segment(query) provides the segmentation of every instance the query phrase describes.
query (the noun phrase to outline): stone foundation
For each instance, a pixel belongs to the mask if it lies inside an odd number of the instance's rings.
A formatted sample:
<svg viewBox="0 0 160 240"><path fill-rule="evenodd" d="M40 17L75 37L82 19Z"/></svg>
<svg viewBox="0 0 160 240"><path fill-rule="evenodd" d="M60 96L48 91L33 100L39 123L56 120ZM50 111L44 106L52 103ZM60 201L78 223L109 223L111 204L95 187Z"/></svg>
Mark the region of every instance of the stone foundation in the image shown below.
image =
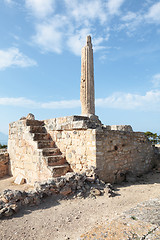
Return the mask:
<svg viewBox="0 0 160 240"><path fill-rule="evenodd" d="M107 182L120 182L124 180L126 174L131 172L135 175L140 175L150 170L154 164L155 160L155 149L143 133L133 131L130 125L124 125L102 126L101 124L97 125L86 117L79 117L65 118L67 119L62 118L46 120L45 123L45 127L65 156L74 172L81 172L85 171L91 167L95 168L97 173L101 179ZM118 130L111 130L113 129L120 129Z"/></svg>
<svg viewBox="0 0 160 240"><path fill-rule="evenodd" d="M112 182L120 182L125 179L126 174L131 173L138 176L144 173L149 171L153 166L155 162L156 155L155 154L155 149L150 142L143 133L138 132L124 131L119 131L102 129L96 131L96 163L97 173L101 179L105 181Z"/></svg>
<svg viewBox="0 0 160 240"><path fill-rule="evenodd" d="M9 174L14 176L17 177L18 175L22 175L26 180L26 182L32 184L36 181L41 181L52 177L50 170L48 169L45 161L42 154L42 150L38 148L37 142L35 141L34 140L34 134L30 132L30 125L29 127L27 122L28 122L25 118L24 120L20 120L16 122L14 122L9 125L9 132L8 149L10 160L9 170Z"/></svg>
<svg viewBox="0 0 160 240"><path fill-rule="evenodd" d="M89 122L87 117L79 117L79 118L75 116L76 117L70 117L65 119L63 118L52 119L44 121L45 125L45 127L58 147L61 151L66 157L67 162L69 163L73 171L78 172L83 172L92 166L96 168L96 129L90 128L87 126L91 125L90 127L97 127L92 125L92 122ZM76 120L79 119L78 121Z"/></svg>
<svg viewBox="0 0 160 240"><path fill-rule="evenodd" d="M119 182L124 180L126 174L131 172L135 175L140 175L150 170L154 164L155 160L155 152L154 148L143 133L133 132L131 126L103 126L99 120L92 120L91 118L80 116L71 116L73 117L56 118L43 121L32 120L33 124L43 123L43 127L47 134L51 138L67 161L74 172L82 173L91 168L94 168L101 179L107 182ZM39 149L36 141L35 140L35 133L30 132L31 127L27 125L27 120L24 119L10 124L8 150L10 155L11 163L10 167L11 173L15 176L21 173L26 178L27 182L32 183L50 178L52 177L51 170L47 165L44 157L42 153L44 149Z"/></svg>
<svg viewBox="0 0 160 240"><path fill-rule="evenodd" d="M0 178L4 177L4 176L8 175L8 169L9 155L6 149L2 149L1 151L0 149Z"/></svg>

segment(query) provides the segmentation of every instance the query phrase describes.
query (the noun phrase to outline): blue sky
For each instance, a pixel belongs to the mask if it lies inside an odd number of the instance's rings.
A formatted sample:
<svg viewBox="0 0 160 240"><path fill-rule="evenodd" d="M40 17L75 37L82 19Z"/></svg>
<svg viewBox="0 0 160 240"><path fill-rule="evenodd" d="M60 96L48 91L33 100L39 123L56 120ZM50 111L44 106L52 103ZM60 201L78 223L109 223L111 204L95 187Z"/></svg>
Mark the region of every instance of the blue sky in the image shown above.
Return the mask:
<svg viewBox="0 0 160 240"><path fill-rule="evenodd" d="M77 115L81 115L80 102L80 90L81 48L85 45L86 35L90 34L92 38L94 50L95 83L96 99L96 113L104 124L110 125L117 124L130 124L135 131L148 131L159 132L160 106L160 1L155 0L42 0L0 0L0 121L0 132L8 133L8 123L15 121L31 112L35 115L37 119L45 119L63 116Z"/></svg>

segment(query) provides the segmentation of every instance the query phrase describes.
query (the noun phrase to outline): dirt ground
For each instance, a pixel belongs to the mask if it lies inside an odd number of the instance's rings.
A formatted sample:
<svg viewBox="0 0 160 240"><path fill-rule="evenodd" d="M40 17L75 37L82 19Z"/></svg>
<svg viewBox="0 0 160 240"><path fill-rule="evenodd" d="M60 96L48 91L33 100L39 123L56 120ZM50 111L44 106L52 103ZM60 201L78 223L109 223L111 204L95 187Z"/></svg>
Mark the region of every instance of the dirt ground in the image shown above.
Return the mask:
<svg viewBox="0 0 160 240"><path fill-rule="evenodd" d="M118 194L119 195L109 199L108 195L99 196L95 199L90 198L82 199L74 199L70 198L66 199L56 196L49 197L44 200L43 203L38 206L30 207L23 209L11 218L0 220L0 240L9 240L14 239L23 240L27 239L28 240L34 239L41 240L43 239L48 240L66 240L64 239L76 240L84 233L88 231L92 228L106 223L107 221L119 216L124 212L135 206L139 203L160 196L160 173L156 172L144 175L137 183L122 183L124 184L114 186ZM0 182L0 192L4 185L5 179L2 185L2 179ZM9 188L9 184L8 182L7 188ZM12 186L15 185L10 182Z"/></svg>
<svg viewBox="0 0 160 240"><path fill-rule="evenodd" d="M7 176L1 179L0 180L0 192L1 192L6 189L17 190L21 190L19 191L25 190L27 191L29 189L33 189L33 187L29 185L25 184L21 185L14 184L14 181L15 179L16 178Z"/></svg>

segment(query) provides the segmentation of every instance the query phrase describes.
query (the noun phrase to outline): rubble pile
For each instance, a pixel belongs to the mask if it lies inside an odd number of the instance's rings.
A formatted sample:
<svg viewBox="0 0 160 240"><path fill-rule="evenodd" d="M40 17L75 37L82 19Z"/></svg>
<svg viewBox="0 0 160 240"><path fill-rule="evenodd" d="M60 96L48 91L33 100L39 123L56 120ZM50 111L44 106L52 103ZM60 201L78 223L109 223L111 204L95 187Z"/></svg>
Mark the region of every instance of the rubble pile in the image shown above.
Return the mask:
<svg viewBox="0 0 160 240"><path fill-rule="evenodd" d="M105 184L103 181L99 180L93 169L89 171L84 173L85 174L81 174L70 172L63 176L51 179L45 182L36 182L34 185L34 190L29 191L9 190L4 190L0 195L0 218L5 217L9 217L11 216L24 206L29 205L31 206L40 204L42 199L53 194L59 194L64 197L83 198L87 197L94 198L101 195L105 194L109 197L114 197L116 194L113 189L112 185L109 183Z"/></svg>

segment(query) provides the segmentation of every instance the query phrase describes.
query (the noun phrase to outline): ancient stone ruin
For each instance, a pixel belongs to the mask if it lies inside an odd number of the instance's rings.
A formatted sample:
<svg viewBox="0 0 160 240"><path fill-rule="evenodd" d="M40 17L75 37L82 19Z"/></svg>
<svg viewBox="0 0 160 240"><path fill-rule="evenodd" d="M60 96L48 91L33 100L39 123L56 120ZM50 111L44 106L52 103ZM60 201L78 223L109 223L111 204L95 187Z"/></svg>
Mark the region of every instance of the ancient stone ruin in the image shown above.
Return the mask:
<svg viewBox="0 0 160 240"><path fill-rule="evenodd" d="M81 82L80 97L81 101L82 115L86 115L87 116L93 114L94 116L95 112L95 100L94 81L94 74L93 55L93 51L92 47L91 38L90 36L87 36L87 44L86 46L82 48L81 65Z"/></svg>
<svg viewBox="0 0 160 240"><path fill-rule="evenodd" d="M10 124L9 129L8 151L10 159L9 164L9 174L15 176L22 176L28 184L33 184L37 181L43 181L64 175L68 172L73 171L80 174L93 169L100 179L106 182L118 182L123 181L127 173L132 173L136 175L142 174L150 170L153 166L155 162L155 150L150 141L145 137L144 133L137 132L133 132L131 126L104 126L95 114L94 76L93 55L91 37L87 35L87 45L82 49L81 76L81 88L80 95L83 115L48 119L43 121L35 120L33 115L30 115Z"/></svg>

